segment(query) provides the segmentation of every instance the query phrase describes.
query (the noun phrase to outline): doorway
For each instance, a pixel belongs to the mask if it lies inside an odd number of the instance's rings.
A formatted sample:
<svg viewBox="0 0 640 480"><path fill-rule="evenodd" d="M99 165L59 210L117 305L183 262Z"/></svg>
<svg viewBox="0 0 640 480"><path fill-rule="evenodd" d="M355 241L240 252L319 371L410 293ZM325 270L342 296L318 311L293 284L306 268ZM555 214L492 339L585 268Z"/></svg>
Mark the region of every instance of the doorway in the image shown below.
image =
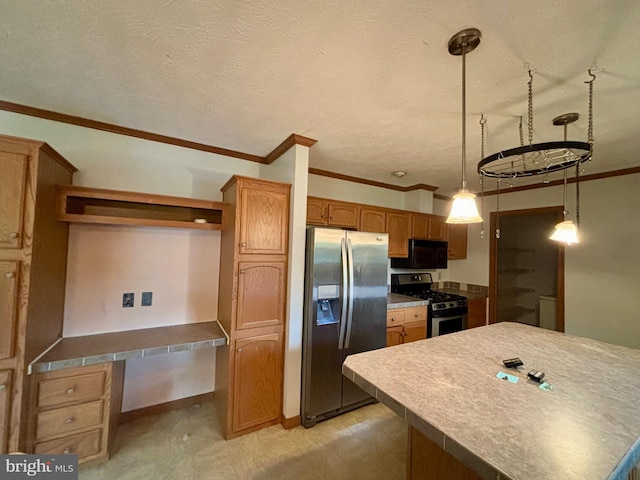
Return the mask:
<svg viewBox="0 0 640 480"><path fill-rule="evenodd" d="M553 230L554 226L563 219L563 207L549 207L491 213L490 271L489 288L489 323L507 321L518 322L549 329L564 332L564 248L548 238ZM496 233L498 228L500 233L498 239Z"/></svg>

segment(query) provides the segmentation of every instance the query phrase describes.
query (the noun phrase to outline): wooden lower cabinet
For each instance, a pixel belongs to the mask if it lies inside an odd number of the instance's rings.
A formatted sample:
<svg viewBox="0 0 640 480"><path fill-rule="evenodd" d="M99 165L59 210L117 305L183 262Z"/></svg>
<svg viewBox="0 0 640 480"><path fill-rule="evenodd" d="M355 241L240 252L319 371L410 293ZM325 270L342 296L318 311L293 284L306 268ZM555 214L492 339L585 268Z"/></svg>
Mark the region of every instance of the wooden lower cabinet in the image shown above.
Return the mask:
<svg viewBox="0 0 640 480"><path fill-rule="evenodd" d="M482 298L468 299L468 309L467 328L474 328L482 326L487 324L486 305L486 297L480 297Z"/></svg>
<svg viewBox="0 0 640 480"><path fill-rule="evenodd" d="M10 417L10 402L11 382L11 370L0 371L0 452L3 452L7 451Z"/></svg>
<svg viewBox="0 0 640 480"><path fill-rule="evenodd" d="M472 470L425 436L419 431L410 425L408 428L407 471L406 478L412 480L479 480L482 478Z"/></svg>
<svg viewBox="0 0 640 480"><path fill-rule="evenodd" d="M238 432L273 421L278 422L281 414L282 384L282 357L283 353L282 334L277 333L241 339L235 341L234 361L233 402L233 431Z"/></svg>
<svg viewBox="0 0 640 480"><path fill-rule="evenodd" d="M121 405L124 365L123 361L32 374L31 379L31 388L29 430L29 449L32 453L43 454L77 454L79 463L95 460L106 460L118 424Z"/></svg>
<svg viewBox="0 0 640 480"><path fill-rule="evenodd" d="M427 335L427 306L420 306L418 307L409 307L401 309L389 309L387 312L387 347L415 341L425 339Z"/></svg>

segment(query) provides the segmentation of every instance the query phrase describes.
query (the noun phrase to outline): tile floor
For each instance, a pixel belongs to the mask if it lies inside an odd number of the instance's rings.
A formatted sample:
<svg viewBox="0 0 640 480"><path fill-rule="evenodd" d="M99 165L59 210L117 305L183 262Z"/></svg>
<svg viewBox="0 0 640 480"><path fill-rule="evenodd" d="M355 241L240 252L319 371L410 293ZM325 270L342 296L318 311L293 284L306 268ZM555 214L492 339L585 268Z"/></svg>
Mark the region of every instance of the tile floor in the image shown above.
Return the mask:
<svg viewBox="0 0 640 480"><path fill-rule="evenodd" d="M370 405L318 424L310 429L298 427L286 431L279 425L228 441L223 440L213 401L171 412L144 418L120 426L110 460L100 466L80 466L79 480L110 479L126 480L195 479L236 479L347 480L360 479L383 480L404 479L406 455L406 423L382 404Z"/></svg>

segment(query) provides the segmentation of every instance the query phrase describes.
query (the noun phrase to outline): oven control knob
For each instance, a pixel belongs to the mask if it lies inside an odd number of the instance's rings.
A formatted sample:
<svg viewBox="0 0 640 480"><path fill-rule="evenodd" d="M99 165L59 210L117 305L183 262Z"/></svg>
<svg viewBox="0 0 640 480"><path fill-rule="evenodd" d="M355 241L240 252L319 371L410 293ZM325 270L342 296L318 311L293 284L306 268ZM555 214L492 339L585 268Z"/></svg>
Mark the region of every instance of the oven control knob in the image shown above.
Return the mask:
<svg viewBox="0 0 640 480"><path fill-rule="evenodd" d="M463 307L465 306L465 301L462 300L457 302L458 306Z"/></svg>

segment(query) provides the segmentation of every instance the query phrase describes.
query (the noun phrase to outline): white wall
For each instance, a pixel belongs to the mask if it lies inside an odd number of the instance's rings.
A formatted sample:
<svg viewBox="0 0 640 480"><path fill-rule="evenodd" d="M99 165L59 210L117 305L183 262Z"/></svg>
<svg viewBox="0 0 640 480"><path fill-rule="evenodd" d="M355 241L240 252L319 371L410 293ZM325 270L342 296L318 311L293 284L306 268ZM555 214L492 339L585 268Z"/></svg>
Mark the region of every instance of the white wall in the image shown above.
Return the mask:
<svg viewBox="0 0 640 480"><path fill-rule="evenodd" d="M565 248L565 332L640 349L638 286L640 282L640 258L638 244L640 236L640 217L638 213L637 188L640 176L636 174L584 182L581 183L581 243ZM447 275L450 280L487 285L489 280L489 234L489 212L495 211L495 195L485 200L485 239L480 238L481 224L470 225L468 232L468 260L450 261ZM555 186L500 195L500 207L501 211L562 205L562 186ZM569 185L568 207L572 220L575 213L575 186Z"/></svg>
<svg viewBox="0 0 640 480"><path fill-rule="evenodd" d="M70 230L67 289L65 308L64 335L70 336L212 320L217 319L220 233L194 230L104 226L72 224ZM260 164L227 157L7 112L0 111L0 133L45 141L79 169L74 175L74 184L87 186L217 200L221 200L220 187L234 174L259 177ZM123 402L124 411L212 391L214 387L215 349L192 351L127 361ZM140 307L141 291L153 291L153 307ZM124 292L135 292L135 308L121 308Z"/></svg>
<svg viewBox="0 0 640 480"><path fill-rule="evenodd" d="M308 176L309 148L299 145L295 145L271 165L262 169L263 178L268 178L292 184L290 216L289 261L288 269L289 273L287 304L287 328L285 344L285 350L283 412L286 419L294 418L300 414L301 377L302 361L302 342L304 291L306 228L307 183Z"/></svg>

